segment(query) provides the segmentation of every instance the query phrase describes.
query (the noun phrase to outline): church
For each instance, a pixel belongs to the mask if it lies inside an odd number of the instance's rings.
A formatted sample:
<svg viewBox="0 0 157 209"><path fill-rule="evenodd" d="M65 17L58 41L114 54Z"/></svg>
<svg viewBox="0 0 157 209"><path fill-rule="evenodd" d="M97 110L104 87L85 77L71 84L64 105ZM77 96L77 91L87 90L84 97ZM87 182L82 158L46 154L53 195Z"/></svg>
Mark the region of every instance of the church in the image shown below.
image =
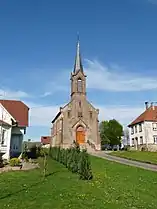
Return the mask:
<svg viewBox="0 0 157 209"><path fill-rule="evenodd" d="M59 146L63 148L68 148L72 146L76 142L82 147L87 149L92 147L92 149L97 150L101 150L99 128L99 123L98 119L99 109L94 108L92 104L88 102L86 94L86 76L83 69L80 52L80 44L78 39L77 45L75 61L74 69L71 75L71 95L70 102L63 107L61 107L58 113L52 121L51 136L51 146Z"/></svg>

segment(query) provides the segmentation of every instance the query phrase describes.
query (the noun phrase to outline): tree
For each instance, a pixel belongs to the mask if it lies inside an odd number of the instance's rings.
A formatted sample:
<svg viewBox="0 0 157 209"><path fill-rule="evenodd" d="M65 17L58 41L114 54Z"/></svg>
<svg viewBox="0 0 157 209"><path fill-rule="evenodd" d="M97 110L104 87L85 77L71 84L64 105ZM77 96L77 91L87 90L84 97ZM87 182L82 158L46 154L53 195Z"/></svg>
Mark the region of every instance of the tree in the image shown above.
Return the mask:
<svg viewBox="0 0 157 209"><path fill-rule="evenodd" d="M110 144L111 146L115 145L119 145L121 142L121 138L123 134L123 128L121 124L117 121L114 119L112 120L106 121L102 121L99 128L100 128L100 132L101 142L102 145L106 144Z"/></svg>
<svg viewBox="0 0 157 209"><path fill-rule="evenodd" d="M110 145L120 145L121 141L121 138L123 134L123 128L121 124L117 121L114 119L112 120L110 120L108 125L109 127L108 134L110 141Z"/></svg>
<svg viewBox="0 0 157 209"><path fill-rule="evenodd" d="M108 125L109 122L107 121L102 121L100 124L99 129L100 131L101 145L110 144L110 140L107 135L108 133L109 126Z"/></svg>

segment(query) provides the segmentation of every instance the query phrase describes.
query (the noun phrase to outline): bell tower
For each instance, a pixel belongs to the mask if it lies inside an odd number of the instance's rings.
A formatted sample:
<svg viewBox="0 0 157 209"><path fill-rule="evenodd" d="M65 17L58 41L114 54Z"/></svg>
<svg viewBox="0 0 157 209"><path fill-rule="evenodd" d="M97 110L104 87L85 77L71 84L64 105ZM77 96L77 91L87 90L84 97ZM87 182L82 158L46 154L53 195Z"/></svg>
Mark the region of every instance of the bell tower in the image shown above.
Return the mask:
<svg viewBox="0 0 157 209"><path fill-rule="evenodd" d="M78 97L86 97L86 75L84 74L82 62L81 58L80 49L79 37L77 41L76 54L74 68L73 72L71 74L71 99Z"/></svg>

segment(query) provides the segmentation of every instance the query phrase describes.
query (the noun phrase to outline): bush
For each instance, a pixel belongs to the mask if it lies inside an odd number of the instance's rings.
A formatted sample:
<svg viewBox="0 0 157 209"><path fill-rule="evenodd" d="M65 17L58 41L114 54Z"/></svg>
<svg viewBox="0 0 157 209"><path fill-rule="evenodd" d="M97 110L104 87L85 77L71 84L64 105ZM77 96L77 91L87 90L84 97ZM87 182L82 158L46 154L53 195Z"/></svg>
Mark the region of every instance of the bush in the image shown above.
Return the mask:
<svg viewBox="0 0 157 209"><path fill-rule="evenodd" d="M130 146L129 145L125 145L124 147L124 151L130 151Z"/></svg>
<svg viewBox="0 0 157 209"><path fill-rule="evenodd" d="M148 148L145 146L144 145L141 149L141 151L148 151Z"/></svg>
<svg viewBox="0 0 157 209"><path fill-rule="evenodd" d="M36 158L38 157L37 147L38 146L34 145L30 148L30 154L31 158L35 159Z"/></svg>
<svg viewBox="0 0 157 209"><path fill-rule="evenodd" d="M20 164L20 160L17 158L14 158L10 159L10 163L9 161L10 166L13 166L11 167L15 166L19 166Z"/></svg>
<svg viewBox="0 0 157 209"><path fill-rule="evenodd" d="M89 156L86 150L80 151L80 149L78 145L76 143L75 146L71 148L67 149L62 149L58 147L56 147L50 148L49 155L51 157L55 160L61 163L67 167L70 171L74 173L78 173L80 175L80 179L87 180L92 179L93 175L92 174L91 167L89 159Z"/></svg>
<svg viewBox="0 0 157 209"><path fill-rule="evenodd" d="M86 150L82 150L84 151L80 152L80 158L79 162L78 167L80 178L80 179L85 180L89 180L93 178L91 167L90 160L89 161L89 156Z"/></svg>

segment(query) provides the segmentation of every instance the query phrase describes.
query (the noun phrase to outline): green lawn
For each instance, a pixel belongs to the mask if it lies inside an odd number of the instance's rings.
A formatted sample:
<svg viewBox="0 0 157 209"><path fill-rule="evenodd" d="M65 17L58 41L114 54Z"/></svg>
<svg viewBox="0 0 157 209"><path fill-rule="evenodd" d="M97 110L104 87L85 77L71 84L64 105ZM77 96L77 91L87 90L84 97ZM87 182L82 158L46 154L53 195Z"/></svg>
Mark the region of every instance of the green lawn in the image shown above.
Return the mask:
<svg viewBox="0 0 157 209"><path fill-rule="evenodd" d="M93 180L88 182L86 181L79 180L77 175L70 172L62 165L55 161L51 160L48 161L50 175L43 181L40 169L24 172L23 171L0 174L0 208L3 209L7 208L16 209L125 209L137 209L141 208L150 209L148 208L157 209L157 203L156 193L157 183L157 173L145 170L139 168L131 167L108 161L99 158L91 157L94 176Z"/></svg>
<svg viewBox="0 0 157 209"><path fill-rule="evenodd" d="M130 159L134 160L148 163L157 164L157 152L148 152L142 151L144 152L140 151L119 151L115 152L111 152L110 155L116 156L128 159Z"/></svg>

